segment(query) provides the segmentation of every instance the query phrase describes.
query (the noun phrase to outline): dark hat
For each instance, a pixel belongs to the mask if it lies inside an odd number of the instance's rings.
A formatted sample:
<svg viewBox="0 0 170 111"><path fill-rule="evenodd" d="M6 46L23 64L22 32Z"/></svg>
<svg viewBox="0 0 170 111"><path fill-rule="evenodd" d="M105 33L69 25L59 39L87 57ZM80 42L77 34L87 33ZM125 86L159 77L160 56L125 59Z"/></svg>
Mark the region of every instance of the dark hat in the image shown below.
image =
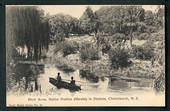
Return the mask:
<svg viewBox="0 0 170 111"><path fill-rule="evenodd" d="M60 75L60 72L58 72L58 75Z"/></svg>
<svg viewBox="0 0 170 111"><path fill-rule="evenodd" d="M73 79L73 76L70 78Z"/></svg>

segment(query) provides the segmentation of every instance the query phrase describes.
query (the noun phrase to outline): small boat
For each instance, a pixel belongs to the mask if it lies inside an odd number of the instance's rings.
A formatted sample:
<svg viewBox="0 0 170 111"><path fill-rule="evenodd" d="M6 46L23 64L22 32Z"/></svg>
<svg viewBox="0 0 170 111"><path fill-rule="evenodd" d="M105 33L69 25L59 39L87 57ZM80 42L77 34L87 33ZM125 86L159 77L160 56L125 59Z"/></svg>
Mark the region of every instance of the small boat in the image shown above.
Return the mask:
<svg viewBox="0 0 170 111"><path fill-rule="evenodd" d="M59 84L55 78L51 78L50 76L49 81L50 83L55 86L59 89L63 88L68 89L71 91L77 91L81 90L81 87L67 82L63 81L60 81Z"/></svg>

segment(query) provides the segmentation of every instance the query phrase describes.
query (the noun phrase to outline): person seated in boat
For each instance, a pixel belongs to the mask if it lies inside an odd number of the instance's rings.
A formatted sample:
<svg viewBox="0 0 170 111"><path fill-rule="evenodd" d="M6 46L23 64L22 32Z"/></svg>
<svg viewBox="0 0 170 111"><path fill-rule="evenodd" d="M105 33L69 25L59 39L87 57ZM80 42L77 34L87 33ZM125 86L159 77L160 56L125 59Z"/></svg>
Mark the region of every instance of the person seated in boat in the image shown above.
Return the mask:
<svg viewBox="0 0 170 111"><path fill-rule="evenodd" d="M71 77L71 81L70 84L75 85L75 81L73 77Z"/></svg>
<svg viewBox="0 0 170 111"><path fill-rule="evenodd" d="M61 82L61 79L60 72L58 72L57 81L60 82Z"/></svg>

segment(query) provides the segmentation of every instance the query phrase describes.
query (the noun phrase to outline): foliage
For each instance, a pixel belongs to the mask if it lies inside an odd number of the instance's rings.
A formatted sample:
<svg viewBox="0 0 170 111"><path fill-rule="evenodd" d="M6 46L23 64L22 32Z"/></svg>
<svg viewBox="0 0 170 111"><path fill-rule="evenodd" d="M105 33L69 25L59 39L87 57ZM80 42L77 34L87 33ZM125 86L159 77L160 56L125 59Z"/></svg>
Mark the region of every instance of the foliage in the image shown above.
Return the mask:
<svg viewBox="0 0 170 111"><path fill-rule="evenodd" d="M100 46L102 50L103 53L107 53L110 49L111 48L111 44L109 43L109 39L108 38L110 37L105 36L100 33L99 32L96 36L97 44L98 48Z"/></svg>
<svg viewBox="0 0 170 111"><path fill-rule="evenodd" d="M164 20L165 12L163 7L159 7L158 10L158 12L156 14L156 22L157 26L162 27L164 26L164 22L166 22Z"/></svg>
<svg viewBox="0 0 170 111"><path fill-rule="evenodd" d="M121 19L125 17L123 17L124 15L124 9L122 7L118 6L113 6L115 7L103 7L96 11L96 14L100 17L99 20L101 24L100 23L99 30L102 32L110 35L116 33L116 32L120 32L124 30L122 26L123 22L123 19Z"/></svg>
<svg viewBox="0 0 170 111"><path fill-rule="evenodd" d="M79 46L76 42L71 42L65 41L63 45L64 45L62 49L63 53L63 56L67 56L67 55L76 53L77 50L78 52Z"/></svg>
<svg viewBox="0 0 170 111"><path fill-rule="evenodd" d="M115 34L109 37L108 37L111 42L114 43L121 43L122 41L127 39L124 34L120 33L115 33Z"/></svg>
<svg viewBox="0 0 170 111"><path fill-rule="evenodd" d="M99 47L100 45L103 53L107 53L111 48L112 47L116 45L117 44L123 43L121 42L124 41L124 42L128 39L124 34L120 33L115 33L115 34L111 36L107 36L103 35L100 33L96 35L97 44Z"/></svg>
<svg viewBox="0 0 170 111"><path fill-rule="evenodd" d="M70 65L69 65L67 61L61 57L56 57L58 58L55 58L54 62L55 60L55 66L60 70L64 71L66 73L73 72L76 70Z"/></svg>
<svg viewBox="0 0 170 111"><path fill-rule="evenodd" d="M158 31L157 27L153 26L147 26L146 31L148 33L156 33L154 32Z"/></svg>
<svg viewBox="0 0 170 111"><path fill-rule="evenodd" d="M85 78L91 82L98 82L99 81L99 77L95 75L93 74L95 73L91 73L90 70L82 70L84 69L80 70L80 76L83 78Z"/></svg>
<svg viewBox="0 0 170 111"><path fill-rule="evenodd" d="M8 49L8 50L13 49L10 47L14 47L16 48L18 46L22 47L26 46L28 50L28 57L32 58L35 60L41 59L40 58L42 49L48 49L49 37L50 30L49 29L48 19L47 18L46 19L42 10L35 6L25 7L13 6L7 8L6 15L7 19L6 20L7 22L6 27L7 27L6 34L8 39L7 44L9 44Z"/></svg>
<svg viewBox="0 0 170 111"><path fill-rule="evenodd" d="M85 33L90 35L90 34L94 32L96 34L98 30L99 24L98 17L96 13L94 13L90 7L87 7L85 11L81 17L80 18L80 26L84 32Z"/></svg>
<svg viewBox="0 0 170 111"><path fill-rule="evenodd" d="M100 30L104 33L108 33L106 34L112 35L116 33L122 33L126 36L130 38L130 43L132 46L132 40L133 36L132 33L138 30L141 31L142 31L145 24L143 21L144 21L145 11L142 7L138 6L113 6L111 7L104 7L100 9L96 12L100 18L100 22L103 24L100 26ZM128 35L130 36L127 36Z"/></svg>
<svg viewBox="0 0 170 111"><path fill-rule="evenodd" d="M77 33L78 31L78 23L79 23L78 19L75 18L69 15L57 14L55 15L51 17L50 17L49 21L51 33L52 39L54 41L64 41L65 36L66 37L69 37L69 34L72 33Z"/></svg>
<svg viewBox="0 0 170 111"><path fill-rule="evenodd" d="M162 28L164 24L164 8L162 8L158 6L158 11L155 13L154 13L151 11L146 11L145 14L145 21L144 21L147 26L149 26L153 27L157 30L159 30L159 28Z"/></svg>
<svg viewBox="0 0 170 111"><path fill-rule="evenodd" d="M165 74L163 73L161 73L156 79L154 82L154 88L157 92L161 92L165 91Z"/></svg>
<svg viewBox="0 0 170 111"><path fill-rule="evenodd" d="M117 47L118 48L111 49L109 52L109 58L111 62L111 67L114 69L122 68L127 67L130 65L129 59L129 55L127 50L123 48Z"/></svg>
<svg viewBox="0 0 170 111"><path fill-rule="evenodd" d="M88 44L83 44L81 47L80 52L80 56L82 61L89 60L99 60L100 58L99 54L99 50L97 46L95 45L90 44L86 43Z"/></svg>
<svg viewBox="0 0 170 111"><path fill-rule="evenodd" d="M136 32L141 33L145 33L148 27L144 22L137 22L137 28ZM149 32L148 31L148 33L149 33Z"/></svg>
<svg viewBox="0 0 170 111"><path fill-rule="evenodd" d="M143 21L147 24L146 25L154 26L155 25L154 21L155 23L154 18L154 13L151 11L149 10L145 12L145 21Z"/></svg>
<svg viewBox="0 0 170 111"><path fill-rule="evenodd" d="M138 40L148 40L150 36L149 35L148 33L141 33L138 38Z"/></svg>
<svg viewBox="0 0 170 111"><path fill-rule="evenodd" d="M155 56L154 49L151 42L148 42L146 43L141 46L135 46L134 44L132 51L134 57L138 59L146 60L150 60Z"/></svg>
<svg viewBox="0 0 170 111"><path fill-rule="evenodd" d="M65 72L65 73L74 72L76 70L70 66L66 65L68 64L63 64L61 65L56 65L57 68Z"/></svg>

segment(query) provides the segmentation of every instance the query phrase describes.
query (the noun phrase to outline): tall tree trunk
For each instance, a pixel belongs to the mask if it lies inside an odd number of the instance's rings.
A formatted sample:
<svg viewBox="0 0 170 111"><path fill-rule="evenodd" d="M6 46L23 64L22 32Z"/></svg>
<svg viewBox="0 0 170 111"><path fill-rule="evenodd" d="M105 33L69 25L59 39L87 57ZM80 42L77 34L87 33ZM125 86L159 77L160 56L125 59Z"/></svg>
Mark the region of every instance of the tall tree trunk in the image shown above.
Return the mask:
<svg viewBox="0 0 170 111"><path fill-rule="evenodd" d="M37 78L35 78L35 88L36 92L38 89L38 85Z"/></svg>

